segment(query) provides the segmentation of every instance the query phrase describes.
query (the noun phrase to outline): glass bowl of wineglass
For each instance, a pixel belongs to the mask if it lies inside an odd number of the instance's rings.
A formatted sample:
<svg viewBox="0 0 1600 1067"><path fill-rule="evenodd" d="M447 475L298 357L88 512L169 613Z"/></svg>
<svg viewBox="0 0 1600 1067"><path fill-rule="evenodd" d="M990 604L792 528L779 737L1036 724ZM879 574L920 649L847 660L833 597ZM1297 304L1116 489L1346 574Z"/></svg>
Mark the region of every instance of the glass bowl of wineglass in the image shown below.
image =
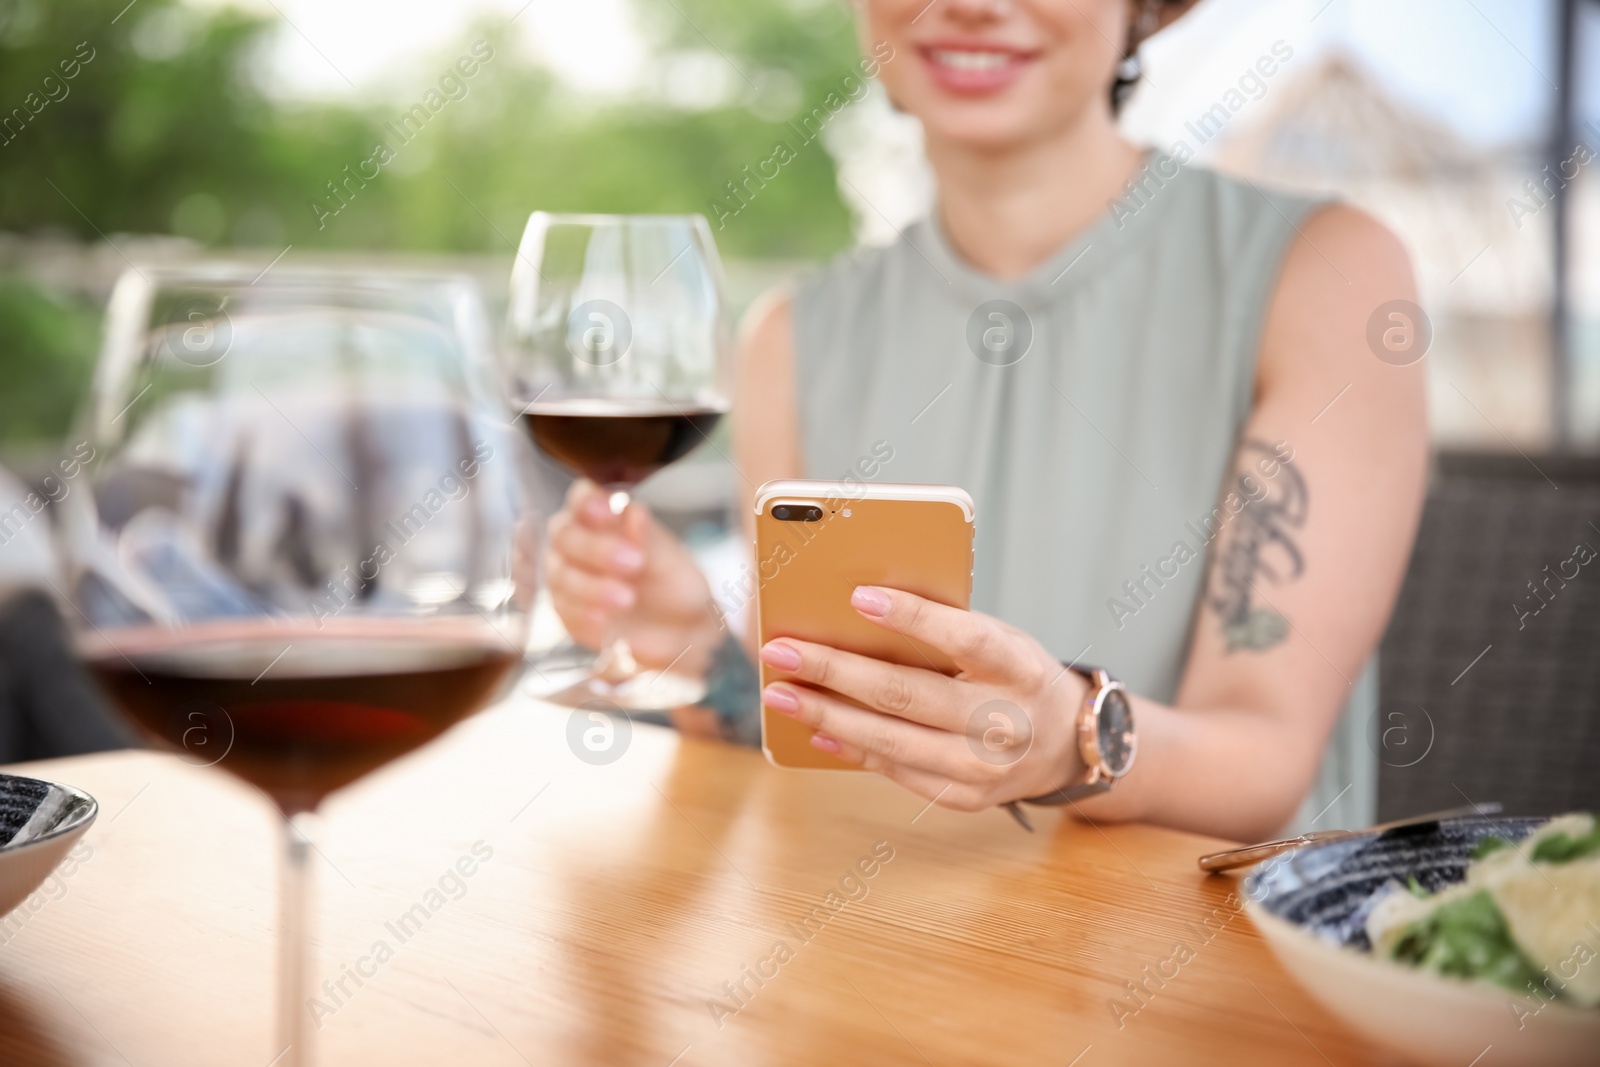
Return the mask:
<svg viewBox="0 0 1600 1067"><path fill-rule="evenodd" d="M512 271L505 356L512 406L539 452L571 474L589 479L606 489L612 512L621 515L636 485L706 443L729 406L732 374L732 335L720 261L705 217L697 215L571 215L536 212L529 218ZM666 709L694 702L704 694L704 680L670 673L670 665L643 672L619 627L604 642L588 679L544 699L579 707L596 698L630 710Z"/></svg>
<svg viewBox="0 0 1600 1067"><path fill-rule="evenodd" d="M498 396L481 302L470 280L418 275L276 271L266 279L222 266L127 271L110 298L102 350L79 433L94 449L86 467L90 490L65 497L60 532L67 577L60 594L83 656L112 703L145 735L191 763L215 765L260 789L284 816L286 850L280 894L279 1066L306 1063L309 1014L304 998L308 816L326 795L432 739L497 696L521 659L529 591L514 586L520 535L531 528L521 442Z"/></svg>

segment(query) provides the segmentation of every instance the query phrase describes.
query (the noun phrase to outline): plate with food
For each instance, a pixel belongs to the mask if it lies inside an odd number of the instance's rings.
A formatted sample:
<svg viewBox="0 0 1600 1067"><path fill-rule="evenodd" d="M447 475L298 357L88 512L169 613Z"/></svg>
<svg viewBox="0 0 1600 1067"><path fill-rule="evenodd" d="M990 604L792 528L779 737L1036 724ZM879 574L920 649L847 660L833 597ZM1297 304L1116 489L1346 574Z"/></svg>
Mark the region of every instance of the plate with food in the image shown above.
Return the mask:
<svg viewBox="0 0 1600 1067"><path fill-rule="evenodd" d="M1247 911L1285 967L1326 1007L1364 1034L1420 1063L1456 1067L1508 1064L1559 1067L1600 1064L1600 823L1589 813L1545 819L1468 816L1398 827L1305 846L1259 865L1243 883Z"/></svg>
<svg viewBox="0 0 1600 1067"><path fill-rule="evenodd" d="M0 774L0 919L24 902L49 876L94 821L99 807L92 797L72 787L26 777Z"/></svg>

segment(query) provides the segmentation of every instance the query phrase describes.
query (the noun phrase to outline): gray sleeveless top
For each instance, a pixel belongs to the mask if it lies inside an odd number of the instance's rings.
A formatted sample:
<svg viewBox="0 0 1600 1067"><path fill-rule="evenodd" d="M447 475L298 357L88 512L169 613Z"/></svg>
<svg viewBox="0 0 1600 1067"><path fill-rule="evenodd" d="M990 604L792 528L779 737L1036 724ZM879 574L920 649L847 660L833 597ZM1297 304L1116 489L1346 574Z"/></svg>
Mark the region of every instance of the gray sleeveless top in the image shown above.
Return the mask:
<svg viewBox="0 0 1600 1067"><path fill-rule="evenodd" d="M1175 698L1206 583L1207 520L1217 505L1251 406L1259 337L1281 261L1299 222L1316 204L1198 168L1186 168L1160 186L1150 182L1141 200L1122 200L1047 262L1022 279L1004 282L978 272L957 257L934 220L917 223L888 248L859 251L800 284L794 298L794 337L800 430L807 477L958 484L974 497L977 517L973 605L1037 637L1056 657L1104 666L1138 693L1165 703ZM1363 672L1329 741L1319 778L1292 825L1297 829L1364 828L1375 815L1376 760L1365 734L1376 705L1375 664ZM1149 171L1169 175L1177 166L1153 155Z"/></svg>

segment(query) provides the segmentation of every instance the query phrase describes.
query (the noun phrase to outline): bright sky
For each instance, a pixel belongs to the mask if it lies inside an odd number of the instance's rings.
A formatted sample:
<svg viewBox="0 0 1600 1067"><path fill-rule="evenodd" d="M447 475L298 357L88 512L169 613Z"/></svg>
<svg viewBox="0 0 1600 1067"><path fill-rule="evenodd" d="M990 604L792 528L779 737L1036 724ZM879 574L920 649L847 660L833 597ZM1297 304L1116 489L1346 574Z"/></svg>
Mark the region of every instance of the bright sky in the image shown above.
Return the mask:
<svg viewBox="0 0 1600 1067"><path fill-rule="evenodd" d="M1285 39L1303 56L1339 42L1363 59L1398 95L1445 120L1470 139L1492 142L1532 140L1541 129L1557 66L1549 39L1553 5L1547 0L1209 0L1152 46L1150 74L1160 88L1138 121L1161 130L1228 85L1276 39ZM437 60L441 48L460 38L475 19L515 17L521 47L578 89L621 93L635 86L648 47L632 25L628 0L235 0L268 13L280 12L285 24L267 64L274 85L290 96L340 96L355 93L405 95L419 81L416 64ZM1589 113L1600 115L1600 79L1584 88ZM193 0L212 5L226 0Z"/></svg>
<svg viewBox="0 0 1600 1067"><path fill-rule="evenodd" d="M1526 141L1542 135L1557 73L1548 0L1208 0L1176 27L1151 43L1150 71L1161 91L1150 95L1166 107L1140 117L1162 130L1171 124L1165 109L1189 114L1202 109L1280 38L1294 50L1296 64L1323 49L1341 47L1352 53L1400 99L1445 121L1467 139L1487 142Z"/></svg>
<svg viewBox="0 0 1600 1067"><path fill-rule="evenodd" d="M629 0L342 0L190 0L208 6L232 5L280 16L284 23L267 64L275 87L289 96L332 97L388 91L402 95L434 77L418 78L415 63L438 61L441 50L462 39L476 20L514 21L525 54L546 64L574 87L602 92L626 89L645 55L645 43L632 28Z"/></svg>

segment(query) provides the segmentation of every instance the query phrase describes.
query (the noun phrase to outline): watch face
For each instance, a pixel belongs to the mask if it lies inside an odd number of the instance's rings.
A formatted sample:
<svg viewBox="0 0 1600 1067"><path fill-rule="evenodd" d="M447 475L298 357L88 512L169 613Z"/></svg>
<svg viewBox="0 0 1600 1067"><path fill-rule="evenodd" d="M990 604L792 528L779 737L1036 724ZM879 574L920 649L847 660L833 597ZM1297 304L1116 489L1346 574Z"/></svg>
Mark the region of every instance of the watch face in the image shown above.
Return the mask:
<svg viewBox="0 0 1600 1067"><path fill-rule="evenodd" d="M1125 691L1111 688L1104 693L1098 713L1098 746L1103 763L1113 777L1124 775L1131 764L1134 752L1133 713Z"/></svg>

